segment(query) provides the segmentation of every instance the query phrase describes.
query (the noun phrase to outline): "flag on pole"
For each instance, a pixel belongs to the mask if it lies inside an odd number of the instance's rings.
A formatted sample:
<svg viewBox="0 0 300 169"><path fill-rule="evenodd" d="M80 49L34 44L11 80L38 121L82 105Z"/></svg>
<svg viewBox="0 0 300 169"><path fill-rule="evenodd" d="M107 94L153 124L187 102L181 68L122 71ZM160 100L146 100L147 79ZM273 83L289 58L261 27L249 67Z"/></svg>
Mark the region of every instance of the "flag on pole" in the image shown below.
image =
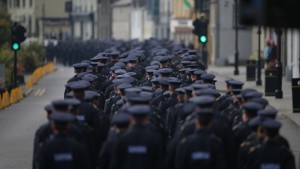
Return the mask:
<svg viewBox="0 0 300 169"><path fill-rule="evenodd" d="M187 10L188 8L188 10L192 8L192 5L190 1L192 0L183 0L184 5Z"/></svg>

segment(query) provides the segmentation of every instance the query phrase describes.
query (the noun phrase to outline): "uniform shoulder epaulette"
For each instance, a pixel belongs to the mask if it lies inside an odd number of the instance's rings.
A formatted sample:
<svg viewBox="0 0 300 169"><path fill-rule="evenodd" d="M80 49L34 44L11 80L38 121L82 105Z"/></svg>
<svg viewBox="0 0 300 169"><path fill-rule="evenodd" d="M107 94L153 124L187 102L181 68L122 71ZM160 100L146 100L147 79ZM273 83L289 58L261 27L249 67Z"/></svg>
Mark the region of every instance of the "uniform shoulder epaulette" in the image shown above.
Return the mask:
<svg viewBox="0 0 300 169"><path fill-rule="evenodd" d="M182 138L184 139L181 139L180 143L183 144L188 140L186 138Z"/></svg>
<svg viewBox="0 0 300 169"><path fill-rule="evenodd" d="M251 147L249 151L249 153L252 153L262 146L258 145L257 145L252 147Z"/></svg>
<svg viewBox="0 0 300 169"><path fill-rule="evenodd" d="M240 125L238 124L234 126L233 125L232 131L235 131L239 129Z"/></svg>
<svg viewBox="0 0 300 169"><path fill-rule="evenodd" d="M185 129L186 125L184 124L180 127L180 131L183 131Z"/></svg>
<svg viewBox="0 0 300 169"><path fill-rule="evenodd" d="M245 147L250 145L252 144L248 141L244 141L246 142L241 143L240 147Z"/></svg>
<svg viewBox="0 0 300 169"><path fill-rule="evenodd" d="M158 119L161 119L161 116L159 114L155 114Z"/></svg>
<svg viewBox="0 0 300 169"><path fill-rule="evenodd" d="M114 132L117 134L118 134L122 131L116 129Z"/></svg>

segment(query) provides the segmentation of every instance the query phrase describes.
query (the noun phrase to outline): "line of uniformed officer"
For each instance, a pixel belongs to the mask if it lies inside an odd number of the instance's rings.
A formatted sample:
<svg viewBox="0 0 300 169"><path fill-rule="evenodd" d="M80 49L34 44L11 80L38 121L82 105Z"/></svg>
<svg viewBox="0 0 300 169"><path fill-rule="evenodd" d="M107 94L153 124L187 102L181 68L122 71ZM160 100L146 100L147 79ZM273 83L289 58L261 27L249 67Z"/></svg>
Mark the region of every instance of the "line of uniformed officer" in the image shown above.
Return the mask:
<svg viewBox="0 0 300 169"><path fill-rule="evenodd" d="M277 110L269 106L267 99L261 98L263 94L253 89L243 89L243 82L232 79L226 80L227 91L224 95L220 94L215 85L215 75L205 72L206 67L199 58L197 51L185 49L172 41L151 39L144 42L132 41L114 41L105 43L107 48L100 53L91 55L78 50L88 48L95 52L99 50L94 43L83 44L78 42L70 50L67 55L78 52L77 63L73 64L75 75L68 80L65 86L64 99L54 101L45 108L49 122L39 128L36 133L34 146L33 169L130 169L253 169L295 169L295 162L287 141L279 132L281 125L276 119ZM64 57L65 53L60 53L60 58ZM62 43L58 47L66 44Z"/></svg>

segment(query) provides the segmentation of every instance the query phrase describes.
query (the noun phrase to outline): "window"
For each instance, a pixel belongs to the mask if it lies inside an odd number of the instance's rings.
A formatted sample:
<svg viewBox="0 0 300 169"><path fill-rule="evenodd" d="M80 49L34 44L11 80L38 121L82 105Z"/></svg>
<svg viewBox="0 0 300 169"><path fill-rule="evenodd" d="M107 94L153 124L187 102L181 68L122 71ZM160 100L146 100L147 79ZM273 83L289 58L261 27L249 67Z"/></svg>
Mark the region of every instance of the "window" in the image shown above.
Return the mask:
<svg viewBox="0 0 300 169"><path fill-rule="evenodd" d="M202 0L201 7L202 5L202 11L209 11L209 7L210 1L208 0Z"/></svg>
<svg viewBox="0 0 300 169"><path fill-rule="evenodd" d="M28 36L30 37L32 32L32 16L28 16L29 19L28 24L28 30L29 28L27 35Z"/></svg>
<svg viewBox="0 0 300 169"><path fill-rule="evenodd" d="M35 32L38 36L40 33L39 20L37 18L35 21Z"/></svg>
<svg viewBox="0 0 300 169"><path fill-rule="evenodd" d="M195 2L195 10L201 12L208 12L209 11L209 7L210 1L208 0L198 0L196 1Z"/></svg>
<svg viewBox="0 0 300 169"><path fill-rule="evenodd" d="M20 0L16 0L14 1L15 3L14 2L15 7L20 7Z"/></svg>

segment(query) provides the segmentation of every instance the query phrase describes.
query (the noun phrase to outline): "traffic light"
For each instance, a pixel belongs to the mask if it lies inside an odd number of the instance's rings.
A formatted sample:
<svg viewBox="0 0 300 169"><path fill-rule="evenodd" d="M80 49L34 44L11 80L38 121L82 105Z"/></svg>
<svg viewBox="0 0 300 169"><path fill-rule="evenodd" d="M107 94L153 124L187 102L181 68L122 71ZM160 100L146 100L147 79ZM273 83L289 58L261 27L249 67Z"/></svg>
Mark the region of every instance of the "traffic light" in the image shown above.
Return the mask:
<svg viewBox="0 0 300 169"><path fill-rule="evenodd" d="M17 35L17 24L14 24L11 29L11 49L15 51L19 50L20 46L17 40L16 33Z"/></svg>
<svg viewBox="0 0 300 169"><path fill-rule="evenodd" d="M201 20L199 19L195 19L193 22L194 29L193 30L193 34L198 36L200 31L200 26L201 22L200 24Z"/></svg>
<svg viewBox="0 0 300 169"><path fill-rule="evenodd" d="M207 43L207 32L208 20L206 19L195 19L193 23L194 27L193 34L197 35L199 39L199 42L202 43Z"/></svg>
<svg viewBox="0 0 300 169"><path fill-rule="evenodd" d="M199 38L200 42L202 43L206 43L207 41L207 36L205 35L201 35Z"/></svg>
<svg viewBox="0 0 300 169"><path fill-rule="evenodd" d="M26 35L25 37L26 30L27 29L22 26L23 25L19 25L16 23L12 26L11 31L11 48L14 52L15 51L19 50L21 46L19 45L26 40Z"/></svg>

